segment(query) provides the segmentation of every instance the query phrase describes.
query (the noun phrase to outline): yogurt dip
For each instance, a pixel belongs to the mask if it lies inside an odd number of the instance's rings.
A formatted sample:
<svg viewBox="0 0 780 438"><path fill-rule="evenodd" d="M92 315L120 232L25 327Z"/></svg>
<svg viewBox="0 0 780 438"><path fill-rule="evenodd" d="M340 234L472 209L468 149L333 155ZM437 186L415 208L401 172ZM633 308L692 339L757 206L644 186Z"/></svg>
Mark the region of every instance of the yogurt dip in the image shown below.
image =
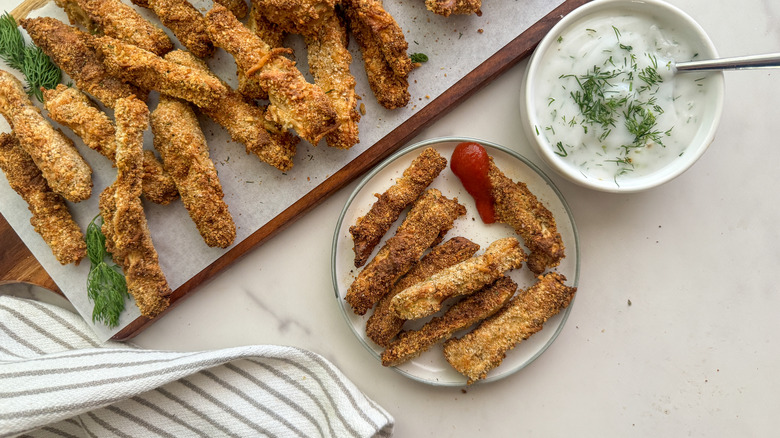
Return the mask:
<svg viewBox="0 0 780 438"><path fill-rule="evenodd" d="M712 86L706 74L697 73L673 74L674 60L679 62L696 59L699 49L686 43L685 35L672 27L665 27L662 21L643 14L626 14L622 15L592 14L566 28L551 45L541 60L534 95L534 103L538 118L534 128L536 136L544 136L557 155L588 178L619 183L621 179L642 177L657 171L681 156L698 131L706 111L703 95L710 92Z"/></svg>

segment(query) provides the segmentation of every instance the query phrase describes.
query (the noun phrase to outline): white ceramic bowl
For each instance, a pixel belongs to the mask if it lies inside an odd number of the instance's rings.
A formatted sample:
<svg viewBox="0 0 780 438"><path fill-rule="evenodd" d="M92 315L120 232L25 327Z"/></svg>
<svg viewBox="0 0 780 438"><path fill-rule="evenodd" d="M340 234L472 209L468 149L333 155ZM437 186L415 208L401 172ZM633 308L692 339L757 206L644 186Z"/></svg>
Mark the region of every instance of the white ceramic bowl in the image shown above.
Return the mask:
<svg viewBox="0 0 780 438"><path fill-rule="evenodd" d="M675 115L689 122L681 128L670 123L671 128L661 126L664 145L642 151L628 164L620 164L615 154L608 155L595 135L583 131L581 112L568 116L575 119L575 123L553 125L551 120L562 121L555 106L564 104L574 90L569 82L566 89L554 80L561 80L561 74L581 76L594 69L595 53L604 53L603 49L589 51L587 45L597 31L590 27L601 23L599 39L627 39L630 31L638 32L632 37L654 42L654 47L659 46L658 40L673 45L675 50L690 49L694 59L717 58L717 52L704 30L689 16L677 8L658 0L595 0L566 15L541 41L530 60L521 90L521 115L523 128L532 146L544 162L556 172L573 182L593 189L610 192L636 192L660 185L680 175L699 159L713 140L721 115L724 97L724 81L722 72L673 74L673 68L659 62L658 69L664 76L664 88L677 93L678 87L696 87L686 106L696 110L692 117L680 110L676 98L669 100L672 111L668 110L658 117L670 122ZM626 63L626 55L633 48L626 44L616 51L612 65ZM558 101L549 100L557 85L563 90ZM584 165L586 157L597 159L599 163ZM561 135L576 134L563 139L573 141L558 144ZM650 160L652 150L666 156ZM572 50L572 56L560 56L565 50ZM562 66L561 61L565 58L572 65ZM633 52L637 58L644 56L637 51ZM558 146L568 145L561 153ZM578 108L572 99L568 104ZM602 68L605 72L609 66L605 63ZM675 142L674 148L665 145ZM566 130L579 129L580 133ZM682 62L690 59L675 59ZM668 50L664 56L671 56Z"/></svg>

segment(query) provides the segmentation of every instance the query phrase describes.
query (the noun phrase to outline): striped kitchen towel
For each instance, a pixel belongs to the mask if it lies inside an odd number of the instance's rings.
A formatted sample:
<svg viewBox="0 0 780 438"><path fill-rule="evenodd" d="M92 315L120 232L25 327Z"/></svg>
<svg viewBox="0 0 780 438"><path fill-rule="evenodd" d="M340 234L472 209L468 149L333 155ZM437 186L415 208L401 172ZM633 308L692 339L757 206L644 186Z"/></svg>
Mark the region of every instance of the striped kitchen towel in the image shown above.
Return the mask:
<svg viewBox="0 0 780 438"><path fill-rule="evenodd" d="M363 394L332 364L317 354L297 348L280 346L248 346L196 352L174 352L145 350L115 342L100 343L80 317L61 308L21 298L0 295L0 436L71 437L251 437L255 436L298 437L390 437L395 423L390 414Z"/></svg>

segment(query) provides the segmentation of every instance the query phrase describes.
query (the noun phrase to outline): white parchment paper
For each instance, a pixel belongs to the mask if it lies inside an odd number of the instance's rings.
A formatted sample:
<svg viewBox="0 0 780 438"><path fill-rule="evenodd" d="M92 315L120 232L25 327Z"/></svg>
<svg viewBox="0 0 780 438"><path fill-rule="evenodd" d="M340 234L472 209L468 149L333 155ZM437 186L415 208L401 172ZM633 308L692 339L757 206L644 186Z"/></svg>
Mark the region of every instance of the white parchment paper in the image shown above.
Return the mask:
<svg viewBox="0 0 780 438"><path fill-rule="evenodd" d="M357 91L366 110L360 122L360 143L347 151L329 148L323 143L314 147L305 142L299 143L294 168L284 174L261 162L253 155L246 155L243 145L233 142L223 128L204 117L199 118L229 206L237 227L236 243L243 240L406 120L534 23L563 2L559 0L487 0L483 2L482 15L441 17L426 11L423 0L385 1L385 7L401 25L409 45L409 53L425 53L430 60L410 74L410 91L412 98L406 108L389 111L377 104L367 84L360 54L354 40L350 44L353 60L351 70L357 81ZM165 206L144 202L150 230L164 272L173 290L221 256L227 250L211 248L205 245L179 200ZM79 266L58 264L48 247L30 225L27 205L8 185L4 175L0 175L0 211L85 320L91 324L92 305L86 295L86 280L90 261L84 260ZM62 130L73 139L83 156L93 168L94 189L91 198L77 204L69 203L70 211L83 230L98 212L98 194L116 178L116 171L105 157L88 148L66 127ZM231 56L219 49L208 64L218 75L235 87L235 64ZM99 323L92 326L101 339L106 340L139 316L139 310L129 301L116 329L109 329ZM295 51L299 68L306 73L306 55L299 37L289 36L287 42ZM67 23L66 15L52 3L28 15L55 17ZM211 1L197 0L192 2L204 12L211 8ZM19 1L0 0L4 10L11 11ZM138 9L143 15L159 26L159 22L150 11ZM146 131L145 148L152 149L151 133ZM7 132L10 128L4 119L0 118L0 130ZM158 98L153 92L148 101L152 110Z"/></svg>

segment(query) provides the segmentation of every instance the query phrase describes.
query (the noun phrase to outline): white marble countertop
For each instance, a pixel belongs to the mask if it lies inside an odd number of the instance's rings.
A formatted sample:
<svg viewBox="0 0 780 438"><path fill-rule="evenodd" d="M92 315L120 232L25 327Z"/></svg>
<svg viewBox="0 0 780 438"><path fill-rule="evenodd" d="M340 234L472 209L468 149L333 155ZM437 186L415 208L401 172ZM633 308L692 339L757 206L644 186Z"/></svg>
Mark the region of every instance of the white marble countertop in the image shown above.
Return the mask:
<svg viewBox="0 0 780 438"><path fill-rule="evenodd" d="M133 340L140 346L153 349L196 350L265 343L292 345L323 354L396 418L396 437L551 436L771 436L780 424L776 412L780 402L780 347L775 334L780 333L779 298L773 277L780 260L780 206L774 193L780 159L776 114L780 95L780 70L726 72L726 105L714 144L691 170L666 185L639 194L619 195L588 191L549 173L571 207L579 231L582 263L578 294L566 325L553 345L532 364L504 380L462 388L437 388L413 381L379 364L361 345L344 322L333 293L330 271L330 253L335 222L355 183L335 194L300 220L226 270ZM539 164L519 128L518 94L526 63L522 62L420 134L416 140L445 136L475 137L509 146ZM780 3L770 0L750 0L718 3L702 0L672 0L706 29L722 56L780 52Z"/></svg>

